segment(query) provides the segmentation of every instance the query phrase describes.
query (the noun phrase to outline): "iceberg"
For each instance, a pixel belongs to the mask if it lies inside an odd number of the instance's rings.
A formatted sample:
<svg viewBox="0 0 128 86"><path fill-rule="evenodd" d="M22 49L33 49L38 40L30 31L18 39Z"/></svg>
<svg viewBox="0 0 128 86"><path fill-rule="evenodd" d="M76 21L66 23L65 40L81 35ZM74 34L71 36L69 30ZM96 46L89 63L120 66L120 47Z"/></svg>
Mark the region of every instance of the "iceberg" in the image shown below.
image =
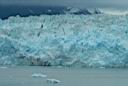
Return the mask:
<svg viewBox="0 0 128 86"><path fill-rule="evenodd" d="M111 68L109 67L118 68L123 68L128 67L128 15L110 15L106 14L88 15L82 15L67 14L63 15L46 15L36 16L22 17L18 16L14 17L9 17L8 19L4 20L0 20L0 65L27 65L48 66L56 66L77 67L97 67L102 68L100 67Z"/></svg>
<svg viewBox="0 0 128 86"><path fill-rule="evenodd" d="M49 83L56 84L62 82L60 80L54 79L47 79L47 83Z"/></svg>
<svg viewBox="0 0 128 86"><path fill-rule="evenodd" d="M40 78L46 78L48 76L41 73L35 73L31 75L33 76L31 77Z"/></svg>

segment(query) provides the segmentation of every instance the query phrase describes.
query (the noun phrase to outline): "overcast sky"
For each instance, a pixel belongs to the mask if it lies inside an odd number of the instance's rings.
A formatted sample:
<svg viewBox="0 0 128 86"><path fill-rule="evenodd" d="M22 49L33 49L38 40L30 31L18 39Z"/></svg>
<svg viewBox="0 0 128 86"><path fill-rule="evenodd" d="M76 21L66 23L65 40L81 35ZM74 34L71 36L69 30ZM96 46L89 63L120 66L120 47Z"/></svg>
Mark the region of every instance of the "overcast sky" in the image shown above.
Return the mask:
<svg viewBox="0 0 128 86"><path fill-rule="evenodd" d="M40 6L46 5L50 6L48 5L53 6L67 6L82 7L128 7L128 0L0 0L0 5L29 5L27 6L31 5L35 6L33 5Z"/></svg>

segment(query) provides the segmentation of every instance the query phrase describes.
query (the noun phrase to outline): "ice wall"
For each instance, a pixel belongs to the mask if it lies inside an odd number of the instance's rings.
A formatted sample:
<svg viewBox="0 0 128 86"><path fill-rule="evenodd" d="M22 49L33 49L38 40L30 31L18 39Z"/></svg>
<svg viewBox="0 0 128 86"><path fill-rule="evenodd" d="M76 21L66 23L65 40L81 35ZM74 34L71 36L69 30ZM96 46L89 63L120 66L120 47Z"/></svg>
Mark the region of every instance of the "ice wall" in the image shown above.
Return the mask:
<svg viewBox="0 0 128 86"><path fill-rule="evenodd" d="M0 64L3 65L29 65L50 66L60 66L81 67L128 67L128 16L126 15L109 15L105 14L93 15L71 15L68 14L64 15L53 15L49 16L47 15L24 17L10 17L9 19L5 20L0 20Z"/></svg>

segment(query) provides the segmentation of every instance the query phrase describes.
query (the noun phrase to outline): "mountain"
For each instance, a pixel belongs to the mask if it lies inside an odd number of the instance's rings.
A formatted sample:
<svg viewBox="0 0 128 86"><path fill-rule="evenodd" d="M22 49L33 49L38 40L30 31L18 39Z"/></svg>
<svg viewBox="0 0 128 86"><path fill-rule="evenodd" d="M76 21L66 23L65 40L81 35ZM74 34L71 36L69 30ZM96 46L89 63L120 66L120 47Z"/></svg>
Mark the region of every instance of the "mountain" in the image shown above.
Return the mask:
<svg viewBox="0 0 128 86"><path fill-rule="evenodd" d="M83 9L70 7L66 7L58 6L59 7L55 6L57 7L47 6L11 6L11 9L10 6L0 6L0 18L5 19L6 19L11 16L15 16L17 15L22 16L24 17L32 15L31 16L47 15L61 15L68 14L81 15L81 14L85 15L100 14L101 12L97 9L93 9L93 12L90 11L92 10L87 9Z"/></svg>

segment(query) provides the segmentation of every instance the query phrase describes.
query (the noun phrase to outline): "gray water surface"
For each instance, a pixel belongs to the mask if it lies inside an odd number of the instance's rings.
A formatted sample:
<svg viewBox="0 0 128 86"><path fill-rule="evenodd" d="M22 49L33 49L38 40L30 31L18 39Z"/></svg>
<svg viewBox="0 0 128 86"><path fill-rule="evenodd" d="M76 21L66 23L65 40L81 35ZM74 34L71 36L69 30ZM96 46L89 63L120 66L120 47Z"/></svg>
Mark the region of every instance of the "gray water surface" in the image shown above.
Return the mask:
<svg viewBox="0 0 128 86"><path fill-rule="evenodd" d="M89 69L65 68L50 68L36 67L24 67L20 66L22 67L15 67L1 68L0 71L0 86L127 86L128 84L128 69ZM42 73L47 75L49 77L43 78L36 78L32 77L33 72L34 73ZM61 82L57 84L49 83L48 84L46 80L49 78L54 78L60 80Z"/></svg>

